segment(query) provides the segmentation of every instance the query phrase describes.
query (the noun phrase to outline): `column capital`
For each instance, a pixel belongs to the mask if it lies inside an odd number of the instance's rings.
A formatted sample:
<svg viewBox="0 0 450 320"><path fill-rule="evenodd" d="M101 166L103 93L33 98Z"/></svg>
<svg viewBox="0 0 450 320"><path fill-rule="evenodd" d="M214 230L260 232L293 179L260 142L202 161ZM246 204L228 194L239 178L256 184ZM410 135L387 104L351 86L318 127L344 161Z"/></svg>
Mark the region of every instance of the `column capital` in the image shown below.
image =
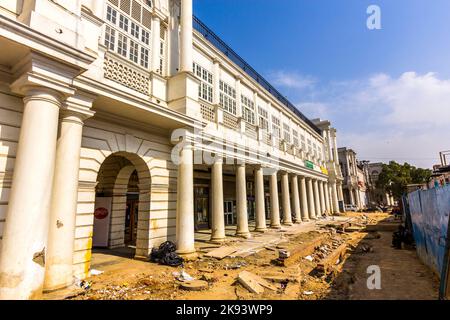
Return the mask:
<svg viewBox="0 0 450 320"><path fill-rule="evenodd" d="M75 93L75 89L72 87L73 79L81 73L80 68L73 67L34 52L31 52L11 69L15 80L11 83L11 90L15 93L22 95L27 95L30 90L36 90L33 88L44 88L52 90L62 96L62 99L69 97Z"/></svg>
<svg viewBox="0 0 450 320"><path fill-rule="evenodd" d="M82 123L87 119L94 116L95 112L91 110L94 99L95 100L96 96L89 93L79 91L74 95L69 97L63 102L62 107L60 113L60 118L63 120L76 120Z"/></svg>

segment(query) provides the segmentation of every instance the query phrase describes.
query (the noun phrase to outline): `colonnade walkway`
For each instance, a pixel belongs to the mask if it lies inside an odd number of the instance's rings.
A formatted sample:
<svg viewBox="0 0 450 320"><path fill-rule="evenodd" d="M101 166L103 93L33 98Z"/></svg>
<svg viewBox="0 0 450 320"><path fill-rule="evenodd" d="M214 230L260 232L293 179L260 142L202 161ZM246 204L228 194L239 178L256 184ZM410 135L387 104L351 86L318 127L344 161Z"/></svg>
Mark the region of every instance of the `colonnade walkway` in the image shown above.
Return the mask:
<svg viewBox="0 0 450 320"><path fill-rule="evenodd" d="M348 217L330 216L325 216L314 221L304 222L298 224L294 224L290 226L283 225L281 229L276 229L268 228L265 233L255 232L255 221L249 221L249 227L252 237L248 239L236 236L236 226L226 226L225 230L226 234L226 241L223 242L222 246L233 246L237 248L237 251L232 254L232 256L243 257L256 253L268 246L275 246L288 241L288 236L309 232L314 230L320 225L325 225L329 222L344 221L348 220ZM220 247L220 244L215 244L211 243L211 230L200 230L195 232L195 246L198 251L203 253L216 247Z"/></svg>

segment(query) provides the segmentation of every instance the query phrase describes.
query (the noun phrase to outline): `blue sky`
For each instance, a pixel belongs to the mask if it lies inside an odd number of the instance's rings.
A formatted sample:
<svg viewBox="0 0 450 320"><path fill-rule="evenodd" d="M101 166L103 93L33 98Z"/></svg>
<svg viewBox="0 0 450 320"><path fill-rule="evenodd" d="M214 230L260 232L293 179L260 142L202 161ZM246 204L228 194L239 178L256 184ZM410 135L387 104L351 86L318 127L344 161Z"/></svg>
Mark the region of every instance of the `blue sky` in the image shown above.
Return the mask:
<svg viewBox="0 0 450 320"><path fill-rule="evenodd" d="M310 118L320 117L330 119L339 132L338 144L355 148L360 158L385 162L391 159L403 162L407 161L418 166L428 167L438 162L438 152L450 149L450 1L446 0L276 0L194 0L194 13L255 68L269 80ZM369 30L366 26L367 15L366 10L371 3L381 7L382 30Z"/></svg>

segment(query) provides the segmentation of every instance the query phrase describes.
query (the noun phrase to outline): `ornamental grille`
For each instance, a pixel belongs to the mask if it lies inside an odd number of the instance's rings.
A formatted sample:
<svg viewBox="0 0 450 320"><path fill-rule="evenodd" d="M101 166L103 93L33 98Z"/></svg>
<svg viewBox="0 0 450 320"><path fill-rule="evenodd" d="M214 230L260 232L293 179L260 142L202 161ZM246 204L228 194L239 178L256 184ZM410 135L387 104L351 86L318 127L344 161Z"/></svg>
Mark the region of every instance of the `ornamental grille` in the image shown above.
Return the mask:
<svg viewBox="0 0 450 320"><path fill-rule="evenodd" d="M257 136L256 127L246 122L245 125L245 134L250 137L256 140L257 140Z"/></svg>
<svg viewBox="0 0 450 320"><path fill-rule="evenodd" d="M238 118L233 115L227 112L224 112L223 115L223 122L224 126L234 130L237 130L238 128Z"/></svg>
<svg viewBox="0 0 450 320"><path fill-rule="evenodd" d="M104 77L119 83L129 88L137 91L144 94L149 95L149 90L150 78L144 72L140 72L129 66L110 56L106 55L105 57L104 70Z"/></svg>
<svg viewBox="0 0 450 320"><path fill-rule="evenodd" d="M203 119L210 122L215 122L216 120L215 112L215 108L212 106L204 104L201 104L201 114Z"/></svg>

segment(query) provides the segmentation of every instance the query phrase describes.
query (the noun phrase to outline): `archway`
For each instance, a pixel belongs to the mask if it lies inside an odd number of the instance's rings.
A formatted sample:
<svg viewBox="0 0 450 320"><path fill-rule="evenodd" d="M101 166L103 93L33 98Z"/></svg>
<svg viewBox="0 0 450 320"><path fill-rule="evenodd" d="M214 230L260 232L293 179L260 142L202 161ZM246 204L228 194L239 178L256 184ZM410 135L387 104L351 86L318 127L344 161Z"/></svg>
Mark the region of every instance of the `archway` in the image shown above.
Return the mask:
<svg viewBox="0 0 450 320"><path fill-rule="evenodd" d="M97 179L93 239L93 248L105 248L138 257L146 257L149 249L149 228L150 196L150 173L147 164L138 155L124 152L119 152L111 155L105 159L100 168ZM123 251L117 250L122 248L130 250Z"/></svg>

